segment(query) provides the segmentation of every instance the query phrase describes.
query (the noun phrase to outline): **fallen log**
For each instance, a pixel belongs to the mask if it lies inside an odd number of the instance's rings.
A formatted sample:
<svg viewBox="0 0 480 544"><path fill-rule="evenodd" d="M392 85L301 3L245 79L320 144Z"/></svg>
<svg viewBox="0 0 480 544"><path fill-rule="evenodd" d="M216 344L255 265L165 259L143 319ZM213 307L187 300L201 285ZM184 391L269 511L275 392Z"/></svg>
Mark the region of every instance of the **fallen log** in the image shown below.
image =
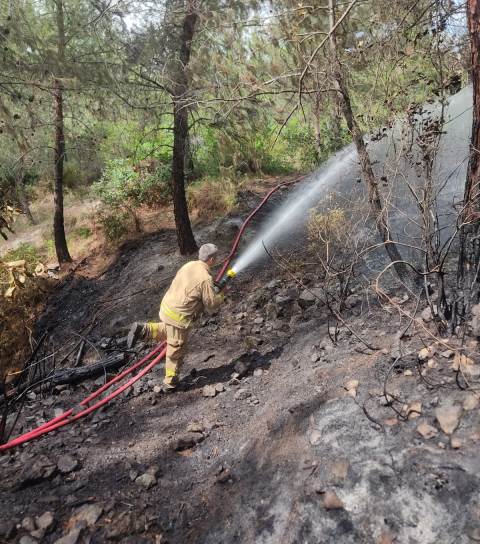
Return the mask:
<svg viewBox="0 0 480 544"><path fill-rule="evenodd" d="M57 369L52 376L47 377L50 384L54 386L59 385L74 384L88 379L97 377L110 371L115 370L124 364L126 357L126 353L117 353L104 360L79 368L71 368Z"/></svg>

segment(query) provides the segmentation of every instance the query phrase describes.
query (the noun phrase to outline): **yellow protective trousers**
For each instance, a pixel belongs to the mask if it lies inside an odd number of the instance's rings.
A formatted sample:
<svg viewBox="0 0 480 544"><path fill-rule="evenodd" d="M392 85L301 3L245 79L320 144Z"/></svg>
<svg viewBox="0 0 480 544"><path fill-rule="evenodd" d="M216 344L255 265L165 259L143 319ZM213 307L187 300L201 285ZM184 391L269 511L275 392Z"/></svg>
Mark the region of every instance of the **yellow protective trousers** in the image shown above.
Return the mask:
<svg viewBox="0 0 480 544"><path fill-rule="evenodd" d="M185 352L188 333L188 329L183 329L161 322L149 322L145 324L142 335L145 339L157 342L166 341L167 347L165 369L165 376L164 383L168 385L174 385L178 380L178 375L182 365Z"/></svg>

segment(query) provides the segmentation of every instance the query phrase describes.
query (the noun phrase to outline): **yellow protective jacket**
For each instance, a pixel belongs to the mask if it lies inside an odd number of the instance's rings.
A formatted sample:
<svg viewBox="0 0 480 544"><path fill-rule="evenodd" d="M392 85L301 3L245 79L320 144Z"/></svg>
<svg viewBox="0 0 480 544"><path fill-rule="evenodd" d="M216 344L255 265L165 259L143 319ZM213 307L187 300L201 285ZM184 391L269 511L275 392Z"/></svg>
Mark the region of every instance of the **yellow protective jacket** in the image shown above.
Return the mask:
<svg viewBox="0 0 480 544"><path fill-rule="evenodd" d="M201 260L188 262L180 268L161 302L159 315L162 322L178 328L187 329L200 314L204 310L210 312L216 309L223 300L223 295L215 293L213 280L208 265Z"/></svg>

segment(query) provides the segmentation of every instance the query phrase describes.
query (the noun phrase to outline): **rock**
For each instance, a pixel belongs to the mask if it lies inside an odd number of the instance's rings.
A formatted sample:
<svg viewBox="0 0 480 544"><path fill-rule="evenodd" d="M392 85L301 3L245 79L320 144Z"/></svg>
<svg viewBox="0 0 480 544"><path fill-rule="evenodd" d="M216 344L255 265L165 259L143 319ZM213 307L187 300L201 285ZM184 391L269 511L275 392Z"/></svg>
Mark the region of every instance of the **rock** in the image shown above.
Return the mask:
<svg viewBox="0 0 480 544"><path fill-rule="evenodd" d="M313 363L317 362L320 358L320 355L317 353L313 353L310 357L310 362Z"/></svg>
<svg viewBox="0 0 480 544"><path fill-rule="evenodd" d="M210 385L205 385L202 390L202 395L205 397L215 397L217 392L215 386L216 385L212 385L208 384Z"/></svg>
<svg viewBox="0 0 480 544"><path fill-rule="evenodd" d="M238 375L239 379L245 376L249 370L250 368L250 363L243 359L240 359L235 362L234 366L234 370Z"/></svg>
<svg viewBox="0 0 480 544"><path fill-rule="evenodd" d="M254 324L259 325L263 324L264 322L264 318L262 317L258 317L254 319Z"/></svg>
<svg viewBox="0 0 480 544"><path fill-rule="evenodd" d="M413 374L412 370L408 369L404 371L404 376L412 376Z"/></svg>
<svg viewBox="0 0 480 544"><path fill-rule="evenodd" d="M309 290L304 289L298 298L298 302L301 308L304 309L315 304L317 300L316 296Z"/></svg>
<svg viewBox="0 0 480 544"><path fill-rule="evenodd" d="M479 399L475 394L469 393L466 397L463 404L463 409L467 411L470 411L476 408L479 404Z"/></svg>
<svg viewBox="0 0 480 544"><path fill-rule="evenodd" d="M291 297L282 295L276 295L274 298L274 303L281 307L284 307L292 301Z"/></svg>
<svg viewBox="0 0 480 544"><path fill-rule="evenodd" d="M60 457L57 463L57 467L60 472L64 474L68 474L78 468L79 464L78 460L70 455L66 454Z"/></svg>
<svg viewBox="0 0 480 544"><path fill-rule="evenodd" d="M37 544L38 542L39 541L35 539L28 535L24 535L26 536L22 536L19 541L19 544Z"/></svg>
<svg viewBox="0 0 480 544"><path fill-rule="evenodd" d="M35 523L37 527L37 528L42 530L47 531L53 528L54 524L54 517L52 512L48 511L45 511L41 516L37 516L35 519Z"/></svg>
<svg viewBox="0 0 480 544"><path fill-rule="evenodd" d="M187 427L187 432L190 432L203 433L205 429L204 427L201 423L197 422L190 422Z"/></svg>
<svg viewBox="0 0 480 544"><path fill-rule="evenodd" d="M21 525L21 527L25 530L29 532L33 532L36 528L35 523L32 517L26 517L22 520Z"/></svg>
<svg viewBox="0 0 480 544"><path fill-rule="evenodd" d="M187 432L175 438L173 442L173 449L177 451L181 451L190 448L203 441L205 437L202 433L194 432Z"/></svg>
<svg viewBox="0 0 480 544"><path fill-rule="evenodd" d="M409 419L413 419L417 418L421 415L422 411L422 402L420 401L414 401L410 403L409 403L406 409L406 415Z"/></svg>
<svg viewBox="0 0 480 544"><path fill-rule="evenodd" d="M447 358L447 359L453 356L454 354L455 353L451 350L446 350L440 353L440 354L443 358Z"/></svg>
<svg viewBox="0 0 480 544"><path fill-rule="evenodd" d="M431 358L432 358L435 353L435 348L434 346L430 346L421 349L418 354L418 360L423 361L425 361Z"/></svg>
<svg viewBox="0 0 480 544"><path fill-rule="evenodd" d="M160 385L155 385L153 388L153 392L156 394L161 394L163 390L162 386Z"/></svg>
<svg viewBox="0 0 480 544"><path fill-rule="evenodd" d="M241 388L235 393L234 398L236 400L244 400L250 397L251 397L251 392L243 388Z"/></svg>
<svg viewBox="0 0 480 544"><path fill-rule="evenodd" d="M260 368L256 368L258 369L255 369L253 373L254 377L261 377L263 374L263 370Z"/></svg>
<svg viewBox="0 0 480 544"><path fill-rule="evenodd" d="M324 508L328 510L339 509L344 509L344 504L333 490L327 490L324 495L323 504Z"/></svg>
<svg viewBox="0 0 480 544"><path fill-rule="evenodd" d="M154 474L152 474L147 472L136 478L135 483L140 486L147 490L157 484L157 479Z"/></svg>
<svg viewBox="0 0 480 544"><path fill-rule="evenodd" d="M446 404L435 409L435 414L436 418L442 430L446 434L452 434L458 426L462 412L462 407L450 404Z"/></svg>
<svg viewBox="0 0 480 544"><path fill-rule="evenodd" d="M421 317L423 321L427 323L431 321L432 321L433 317L431 308L428 305L421 313Z"/></svg>
<svg viewBox="0 0 480 544"><path fill-rule="evenodd" d="M344 388L348 393L351 397L355 398L357 393L357 389L359 384L359 380L353 379L347 382L344 386Z"/></svg>
<svg viewBox="0 0 480 544"><path fill-rule="evenodd" d="M434 427L425 422L421 422L417 427L417 431L423 438L428 439L434 438L438 434L438 430Z"/></svg>
<svg viewBox="0 0 480 544"><path fill-rule="evenodd" d="M438 365L434 359L429 359L427 362L427 367L430 368L437 368Z"/></svg>
<svg viewBox="0 0 480 544"><path fill-rule="evenodd" d="M26 464L19 476L18 484L21 489L36 484L53 477L57 470L56 465L50 461L45 455L39 455L32 464Z"/></svg>
<svg viewBox="0 0 480 544"><path fill-rule="evenodd" d="M475 528L471 530L470 530L468 534L469 538L474 541L479 542L480 542L480 528Z"/></svg>
<svg viewBox="0 0 480 544"><path fill-rule="evenodd" d="M68 534L55 541L54 544L77 544L78 541L81 535L83 528L81 527L77 527L73 529L68 533Z"/></svg>
<svg viewBox="0 0 480 544"><path fill-rule="evenodd" d="M450 441L450 446L451 444L452 449L458 449L462 446L462 442L459 438L453 437L452 437Z"/></svg>
<svg viewBox="0 0 480 544"><path fill-rule="evenodd" d="M225 387L223 383L219 382L214 385L215 389L216 392L219 393L223 392L225 389Z"/></svg>
<svg viewBox="0 0 480 544"><path fill-rule="evenodd" d="M80 522L85 522L86 526L90 527L94 526L102 514L103 512L103 507L100 505L95 503L93 504L86 504L78 508L75 512L74 517L74 521Z"/></svg>
<svg viewBox="0 0 480 544"><path fill-rule="evenodd" d="M310 432L308 436L309 441L312 446L315 446L320 444L322 439L322 436L320 431L316 429L315 429L311 431Z"/></svg>

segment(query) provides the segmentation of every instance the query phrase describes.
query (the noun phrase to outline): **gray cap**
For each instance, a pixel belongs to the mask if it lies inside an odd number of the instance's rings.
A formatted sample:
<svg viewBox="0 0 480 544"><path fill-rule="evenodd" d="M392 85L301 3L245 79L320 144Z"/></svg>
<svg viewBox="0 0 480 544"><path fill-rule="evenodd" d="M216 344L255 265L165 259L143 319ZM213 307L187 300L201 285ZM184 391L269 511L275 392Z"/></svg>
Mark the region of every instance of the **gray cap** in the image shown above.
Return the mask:
<svg viewBox="0 0 480 544"><path fill-rule="evenodd" d="M215 244L209 243L202 245L199 250L199 260L205 262L210 258L216 256L218 252L218 248Z"/></svg>

